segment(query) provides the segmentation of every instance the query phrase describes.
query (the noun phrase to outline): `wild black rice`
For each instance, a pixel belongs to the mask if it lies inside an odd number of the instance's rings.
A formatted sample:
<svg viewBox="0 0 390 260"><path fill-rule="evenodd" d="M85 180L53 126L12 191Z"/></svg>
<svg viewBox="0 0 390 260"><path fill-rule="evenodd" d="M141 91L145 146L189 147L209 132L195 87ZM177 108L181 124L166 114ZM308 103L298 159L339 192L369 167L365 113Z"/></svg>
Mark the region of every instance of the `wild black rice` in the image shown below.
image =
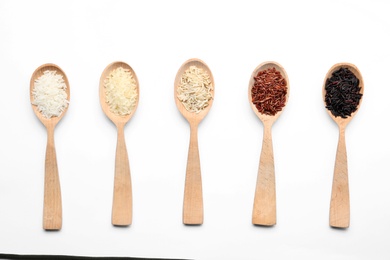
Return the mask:
<svg viewBox="0 0 390 260"><path fill-rule="evenodd" d="M332 76L326 80L325 89L326 93L325 98L326 108L336 117L340 117L345 118L350 117L352 113L356 111L360 100L362 96L360 92L361 88L359 85L359 79L347 68L340 68L332 73Z"/></svg>

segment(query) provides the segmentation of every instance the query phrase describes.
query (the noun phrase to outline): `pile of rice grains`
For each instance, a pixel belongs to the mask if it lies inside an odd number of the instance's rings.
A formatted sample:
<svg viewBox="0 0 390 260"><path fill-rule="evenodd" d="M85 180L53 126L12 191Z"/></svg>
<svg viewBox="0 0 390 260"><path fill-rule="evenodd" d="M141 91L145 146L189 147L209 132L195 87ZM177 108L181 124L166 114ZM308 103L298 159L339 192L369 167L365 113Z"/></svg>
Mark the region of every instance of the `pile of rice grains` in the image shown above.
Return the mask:
<svg viewBox="0 0 390 260"><path fill-rule="evenodd" d="M193 113L199 113L209 106L209 101L213 99L213 88L210 76L207 71L203 69L196 66L191 66L182 74L180 84L177 89L177 97L181 102L188 112Z"/></svg>
<svg viewBox="0 0 390 260"><path fill-rule="evenodd" d="M346 118L356 111L360 101L362 94L360 93L361 89L359 85L359 79L347 68L341 68L333 72L330 78L327 79L325 83L325 98L326 108L336 117Z"/></svg>
<svg viewBox="0 0 390 260"><path fill-rule="evenodd" d="M61 74L57 74L56 70L46 70L41 76L34 81L34 87L32 91L33 98L32 105L36 105L38 110L46 119L50 119L52 117L59 117L66 108L67 108L69 101L67 100L66 85Z"/></svg>
<svg viewBox="0 0 390 260"><path fill-rule="evenodd" d="M131 71L122 67L118 67L110 72L104 82L105 94L105 100L108 104L111 112L119 116L124 116L128 115L133 111L135 107L137 102L138 94L137 83Z"/></svg>
<svg viewBox="0 0 390 260"><path fill-rule="evenodd" d="M281 111L285 105L286 101L287 91L287 83L286 81L279 71L278 71L274 67L259 71L257 75L254 78L254 83L251 90L252 102L256 107L261 114L273 116L277 113Z"/></svg>

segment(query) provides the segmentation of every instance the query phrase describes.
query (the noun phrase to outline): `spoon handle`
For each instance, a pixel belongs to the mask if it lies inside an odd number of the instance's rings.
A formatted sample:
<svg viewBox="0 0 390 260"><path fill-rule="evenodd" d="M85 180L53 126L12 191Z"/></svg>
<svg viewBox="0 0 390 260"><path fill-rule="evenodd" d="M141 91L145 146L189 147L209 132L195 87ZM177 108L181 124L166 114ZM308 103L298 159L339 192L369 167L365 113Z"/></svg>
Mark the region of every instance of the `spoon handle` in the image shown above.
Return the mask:
<svg viewBox="0 0 390 260"><path fill-rule="evenodd" d="M252 223L256 225L272 226L276 224L276 202L275 179L274 161L272 141L271 128L271 124L264 123L264 129L263 140L259 166L255 195L252 218Z"/></svg>
<svg viewBox="0 0 390 260"><path fill-rule="evenodd" d="M113 198L112 219L112 225L125 226L132 224L132 191L131 182L130 169L127 151L125 142L124 129L124 125L120 125L117 127L118 129L117 145L116 152L115 169L114 192Z"/></svg>
<svg viewBox="0 0 390 260"><path fill-rule="evenodd" d="M61 193L59 175L58 171L56 153L54 141L54 126L47 126L47 135L48 137L47 142L45 164L45 173L44 196L43 226L44 230L60 230L62 226L62 210Z"/></svg>
<svg viewBox="0 0 390 260"><path fill-rule="evenodd" d="M335 227L341 228L345 228L349 227L350 219L350 211L349 192L348 175L347 156L345 138L345 128L340 127L339 132L339 139L334 170L334 175L333 180L331 200L330 209L330 226Z"/></svg>
<svg viewBox="0 0 390 260"><path fill-rule="evenodd" d="M200 164L200 160L198 147L197 130L197 125L191 125L190 134L190 141L188 157L186 173L185 186L184 198L183 213L183 223L190 225L199 225L203 223L203 205L202 188L202 184Z"/></svg>

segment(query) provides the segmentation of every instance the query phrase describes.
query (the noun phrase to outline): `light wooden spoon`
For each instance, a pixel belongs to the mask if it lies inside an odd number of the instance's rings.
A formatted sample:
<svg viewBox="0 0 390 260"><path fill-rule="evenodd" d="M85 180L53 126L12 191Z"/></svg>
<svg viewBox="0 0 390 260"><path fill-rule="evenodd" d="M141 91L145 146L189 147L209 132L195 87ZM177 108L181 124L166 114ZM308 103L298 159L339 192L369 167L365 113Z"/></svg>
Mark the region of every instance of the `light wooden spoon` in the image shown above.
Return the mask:
<svg viewBox="0 0 390 260"><path fill-rule="evenodd" d="M252 223L256 225L271 226L276 224L276 202L275 179L275 175L273 151L271 131L271 128L273 124L283 111L285 107L273 116L262 114L258 111L256 107L252 102L252 96L251 91L254 84L254 77L257 76L258 72L264 70L275 67L276 70L280 72L283 77L286 81L287 90L286 101L286 105L288 100L290 87L287 74L281 65L275 62L264 62L257 67L253 72L249 81L248 96L250 105L255 113L262 122L264 126L262 149L260 159L254 202L252 217Z"/></svg>
<svg viewBox="0 0 390 260"><path fill-rule="evenodd" d="M33 110L38 118L47 129L47 141L45 165L44 203L43 212L43 228L46 230L60 230L62 226L62 210L61 193L56 154L54 139L54 129L57 124L65 114L68 108L68 105L59 117L52 117L48 119L43 116L36 105L32 105ZM70 88L68 80L65 74L61 69L61 68L54 64L44 64L36 69L32 75L30 82L30 99L31 103L35 100L32 93L34 88L34 81L40 77L47 70L56 71L56 73L62 75L66 86L67 99L69 102L70 96Z"/></svg>
<svg viewBox="0 0 390 260"><path fill-rule="evenodd" d="M213 89L215 88L214 81L211 71L207 65L202 61L198 59L189 59L181 66L177 73L174 84L174 97L177 107L182 115L186 118L190 125L190 140L187 165L186 174L184 198L183 211L183 223L190 225L199 225L203 223L203 205L202 186L200 162L197 134L198 126L201 121L208 113L212 105L213 99L209 100L209 106L197 114L188 111L177 97L177 89L180 84L181 77L185 71L191 66L195 65L196 67L201 68L209 74ZM212 93L214 99L214 89Z"/></svg>
<svg viewBox="0 0 390 260"><path fill-rule="evenodd" d="M347 125L352 119L357 112L361 104L362 98L360 100L356 111L346 118L336 117L332 114L330 110L326 109L331 118L335 121L339 128L339 138L336 156L334 171L330 209L330 226L340 228L348 228L350 223L350 209L349 192L348 173L347 158L345 138L345 129ZM348 68L359 80L361 89L360 93L363 94L364 90L364 82L361 73L355 65L348 63L338 63L331 68L326 75L323 85L322 92L325 105L326 107L325 97L326 93L325 88L326 80L331 77L333 72L341 68Z"/></svg>
<svg viewBox="0 0 390 260"><path fill-rule="evenodd" d="M112 213L112 224L116 226L129 226L132 222L132 191L130 169L128 156L125 142L124 127L127 122L132 118L137 108L139 100L139 85L137 77L133 69L127 64L123 62L115 62L108 65L103 72L100 79L100 86L99 90L100 96L100 101L102 109L108 118L114 123L117 128L118 133L117 140L115 167L114 189ZM104 82L110 72L119 67L126 69L129 69L136 81L138 94L136 104L133 110L129 115L123 116L119 116L111 112L108 104L106 101L106 97L104 85Z"/></svg>

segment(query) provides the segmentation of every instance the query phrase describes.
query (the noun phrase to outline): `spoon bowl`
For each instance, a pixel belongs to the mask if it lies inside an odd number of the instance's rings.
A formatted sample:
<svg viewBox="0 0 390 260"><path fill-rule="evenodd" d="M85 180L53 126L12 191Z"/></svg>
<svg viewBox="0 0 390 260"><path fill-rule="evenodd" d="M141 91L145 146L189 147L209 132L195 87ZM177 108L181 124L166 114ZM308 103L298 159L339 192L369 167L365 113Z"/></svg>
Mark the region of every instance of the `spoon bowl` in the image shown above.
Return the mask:
<svg viewBox="0 0 390 260"><path fill-rule="evenodd" d="M269 61L260 64L253 72L249 82L248 93L248 97L251 108L262 122L264 126L262 149L260 157L254 202L252 217L252 223L255 225L268 226L272 226L276 224L276 200L275 177L274 160L272 142L271 127L281 114L285 108L288 101L290 88L287 73L281 65L275 62ZM260 113L252 101L252 88L255 82L254 77L256 77L259 72L270 68L274 68L280 72L281 76L285 79L287 91L286 96L286 100L282 109L274 115L268 115Z"/></svg>
<svg viewBox="0 0 390 260"><path fill-rule="evenodd" d="M108 65L103 72L100 79L99 95L100 99L100 103L103 111L106 115L115 125L120 124L125 124L131 119L135 112L138 106L139 100L139 86L138 79L135 72L134 71L129 65L123 62L119 61L118 62L114 62ZM106 101L106 98L104 84L105 79L107 78L111 71L115 70L116 69L118 68L121 67L130 71L135 79L137 87L138 95L134 109L132 111L129 115L121 116L117 115L109 110L111 109Z"/></svg>
<svg viewBox="0 0 390 260"><path fill-rule="evenodd" d="M65 91L66 91L67 95L67 99L69 102L70 98L70 89L68 80L66 75L60 67L54 64L44 64L39 67L34 71L30 81L30 99L31 103L33 102L34 98L32 92L33 94L34 84L35 80L42 76L46 70L55 71L57 72L55 73L62 75L65 83L67 87ZM38 118L46 127L49 125L56 125L62 118L65 114L68 109L69 106L66 107L60 116L48 118L44 117L42 113L38 111L38 107L34 105L31 104L32 108L34 112Z"/></svg>
<svg viewBox="0 0 390 260"><path fill-rule="evenodd" d="M212 105L214 97L214 80L210 69L202 60L196 59L189 59L181 66L176 75L174 83L174 98L178 109L183 116L190 123L190 141L187 164L185 186L183 208L183 223L187 225L201 225L203 222L203 203L202 186L200 162L197 132L199 124L208 113ZM187 111L185 107L177 96L177 91L181 82L181 78L184 73L190 66L195 66L204 70L209 75L213 90L212 91L212 99L208 101L209 105L198 113Z"/></svg>
<svg viewBox="0 0 390 260"><path fill-rule="evenodd" d="M174 84L174 97L176 105L178 109L185 119L190 123L200 122L208 113L213 103L214 98L213 98L208 102L209 104L207 107L198 113L194 113L187 111L185 107L182 103L177 97L177 91L179 84L180 86L181 77L185 71L191 67L191 66L195 66L202 69L208 73L209 74L212 85L214 88L214 81L213 76L210 69L209 68L203 60L193 58L186 61L179 69L176 75L175 81Z"/></svg>
<svg viewBox="0 0 390 260"><path fill-rule="evenodd" d="M363 79L361 73L358 68L354 65L350 63L338 63L336 64L330 68L325 77L322 90L323 100L326 106L325 100L326 90L325 91L326 80L331 77L334 72L341 68L346 68L350 70L359 80L360 82L359 87L360 85L361 89L360 93L363 94L364 92L364 84ZM327 112L330 116L336 123L337 125L345 127L352 119L356 114L360 107L362 99L360 101L355 112L352 113L351 116L347 117L348 118L337 117L332 114L330 110L326 109Z"/></svg>
<svg viewBox="0 0 390 260"><path fill-rule="evenodd" d="M115 226L129 226L132 222L132 190L130 168L127 150L125 141L124 128L125 124L132 118L137 108L139 100L139 85L137 77L133 69L127 64L123 62L115 62L108 65L104 70L101 76L100 80L99 93L101 106L103 111L110 120L114 123L117 128L118 135L117 136L117 142L115 166L114 188L112 212L112 224ZM105 82L106 78L109 76L110 72L120 67L130 70L136 82L137 94L136 104L130 114L122 116L114 114L106 101Z"/></svg>
<svg viewBox="0 0 390 260"><path fill-rule="evenodd" d="M273 61L267 61L269 62L264 62L257 66L253 72L250 79L249 83L248 92L248 97L250 105L252 109L260 120L264 123L270 122L271 123L275 122L281 114L285 108L286 106L283 107L281 111L278 112L274 115L273 116L260 113L252 101L252 95L251 91L255 81L254 78L261 71L266 70L272 68L274 68L281 73L281 74L286 81L287 83L287 90L285 106L287 104L290 90L288 77L286 72L282 66L278 63Z"/></svg>
<svg viewBox="0 0 390 260"><path fill-rule="evenodd" d="M32 106L33 111L46 128L48 137L47 141L45 165L44 203L43 212L43 228L46 230L60 230L62 226L62 207L60 183L54 139L54 129L57 124L65 114L69 106L66 107L60 116L48 118L44 117L42 113L38 111L37 106L33 105ZM66 90L68 103L70 99L70 86L66 75L59 66L52 64L44 64L36 69L32 75L30 82L30 100L32 105L34 99L33 92L35 80L42 76L44 72L48 70L52 71L56 71L56 74L62 75L64 81L67 87Z"/></svg>
<svg viewBox="0 0 390 260"><path fill-rule="evenodd" d="M330 209L329 223L331 227L340 228L348 228L350 223L350 211L349 188L348 173L347 158L345 138L345 129L348 124L356 114L360 107L363 95L362 96L355 112L351 113L347 118L337 117L332 114L330 110L326 109L331 118L335 121L339 128L339 138L336 156L334 171ZM364 82L361 73L355 65L348 63L338 63L331 67L331 68L326 75L322 89L323 100L326 106L325 96L326 92L325 88L327 79L331 77L333 72L341 68L348 68L359 80L360 94L363 94L364 90Z"/></svg>

